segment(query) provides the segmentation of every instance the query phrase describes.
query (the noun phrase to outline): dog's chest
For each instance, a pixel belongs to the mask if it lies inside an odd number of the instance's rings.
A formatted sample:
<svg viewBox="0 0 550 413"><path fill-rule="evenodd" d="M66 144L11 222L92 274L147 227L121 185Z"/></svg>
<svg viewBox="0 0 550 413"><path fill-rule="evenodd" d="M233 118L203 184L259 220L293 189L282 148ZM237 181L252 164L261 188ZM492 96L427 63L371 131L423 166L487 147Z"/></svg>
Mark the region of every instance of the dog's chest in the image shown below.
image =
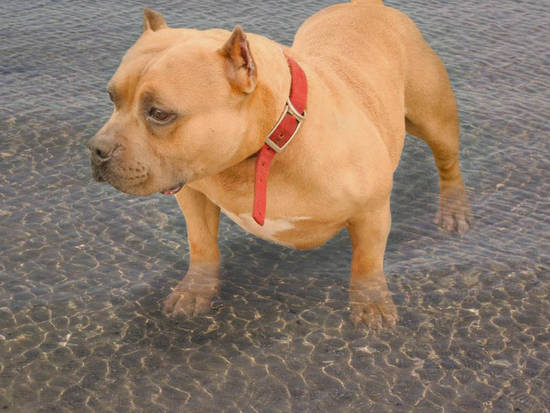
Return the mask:
<svg viewBox="0 0 550 413"><path fill-rule="evenodd" d="M266 218L263 226L261 226L257 223L254 220L251 213L247 213L235 214L222 208L223 213L234 222L247 231L263 239L291 247L294 246L290 243L282 241L278 236L292 231L296 229L297 223L309 220L309 217L293 217L272 219Z"/></svg>

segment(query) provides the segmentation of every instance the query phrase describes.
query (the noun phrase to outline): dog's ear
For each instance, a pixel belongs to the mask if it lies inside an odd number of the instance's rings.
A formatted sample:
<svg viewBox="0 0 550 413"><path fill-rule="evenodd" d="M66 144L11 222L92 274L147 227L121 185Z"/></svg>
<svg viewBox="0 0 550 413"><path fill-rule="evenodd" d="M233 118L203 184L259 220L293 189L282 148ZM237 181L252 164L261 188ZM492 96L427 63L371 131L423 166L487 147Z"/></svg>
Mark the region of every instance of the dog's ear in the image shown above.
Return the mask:
<svg viewBox="0 0 550 413"><path fill-rule="evenodd" d="M249 44L245 34L241 27L238 24L234 29L230 37L218 52L225 58L225 73L231 85L236 89L244 93L249 94L255 89L257 76L256 66L250 50Z"/></svg>
<svg viewBox="0 0 550 413"><path fill-rule="evenodd" d="M168 27L162 15L159 13L147 8L143 9L143 32L150 30L155 31Z"/></svg>

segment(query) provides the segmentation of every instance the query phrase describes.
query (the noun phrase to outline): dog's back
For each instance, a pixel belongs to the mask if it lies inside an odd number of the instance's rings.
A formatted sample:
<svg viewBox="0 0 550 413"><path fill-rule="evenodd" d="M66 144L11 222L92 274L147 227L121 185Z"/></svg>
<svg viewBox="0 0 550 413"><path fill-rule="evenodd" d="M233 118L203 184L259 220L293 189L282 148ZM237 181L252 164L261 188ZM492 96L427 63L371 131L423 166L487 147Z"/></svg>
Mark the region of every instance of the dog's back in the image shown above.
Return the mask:
<svg viewBox="0 0 550 413"><path fill-rule="evenodd" d="M330 83L344 84L355 101L378 127L379 132L389 152L393 167L397 167L404 141L405 124L408 132L425 140L432 145L424 132L425 126L417 127L421 123L439 124L442 118L456 118L456 105L445 67L437 55L427 43L413 21L400 11L386 6L379 0L356 0L349 3L338 4L322 10L306 20L297 33L292 48L298 54L311 63L315 70L322 72L322 77L333 79ZM426 121L426 114L433 119Z"/></svg>
<svg viewBox="0 0 550 413"><path fill-rule="evenodd" d="M331 79L340 78L329 82L344 84L355 100L355 104L361 106L375 124L379 125L379 132L387 147L394 167L398 164L404 140L395 137L404 136L405 100L405 87L407 56L406 38L411 35L406 32L418 32L413 23L403 13L385 6L379 0L365 0L335 5L322 10L308 19L297 32L292 48L296 53L322 73L322 77ZM419 33L413 36L418 37Z"/></svg>

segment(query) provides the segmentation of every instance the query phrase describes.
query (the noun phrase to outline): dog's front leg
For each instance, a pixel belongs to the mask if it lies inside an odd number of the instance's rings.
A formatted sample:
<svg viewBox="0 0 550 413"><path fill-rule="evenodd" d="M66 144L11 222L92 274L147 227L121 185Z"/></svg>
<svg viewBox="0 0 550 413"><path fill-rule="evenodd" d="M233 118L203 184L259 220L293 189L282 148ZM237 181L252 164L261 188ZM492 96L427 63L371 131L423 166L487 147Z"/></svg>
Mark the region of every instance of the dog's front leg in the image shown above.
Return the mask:
<svg viewBox="0 0 550 413"><path fill-rule="evenodd" d="M204 194L185 186L176 196L179 205L185 216L190 254L190 263L188 271L183 280L179 282L173 291L166 299L164 305L164 313L174 317L182 315L192 317L206 312L210 309L211 299L219 292L220 280L219 276L220 260L220 255L217 242L220 208L214 204Z"/></svg>
<svg viewBox="0 0 550 413"><path fill-rule="evenodd" d="M348 229L352 242L353 249L350 286L351 319L356 324L363 322L369 327L376 330L382 327L394 327L397 321L397 311L392 299L391 293L388 288L383 270L383 261L387 238L391 224L391 219L389 203L380 208L366 212L362 216L352 219L348 225Z"/></svg>

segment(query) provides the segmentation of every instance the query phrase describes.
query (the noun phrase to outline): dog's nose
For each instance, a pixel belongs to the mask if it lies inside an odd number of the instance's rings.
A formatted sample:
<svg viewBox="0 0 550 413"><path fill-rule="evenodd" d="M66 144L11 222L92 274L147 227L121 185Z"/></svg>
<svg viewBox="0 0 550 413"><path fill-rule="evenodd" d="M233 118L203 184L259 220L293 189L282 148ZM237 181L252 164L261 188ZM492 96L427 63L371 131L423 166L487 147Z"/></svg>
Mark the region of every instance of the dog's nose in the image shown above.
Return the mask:
<svg viewBox="0 0 550 413"><path fill-rule="evenodd" d="M102 137L95 136L88 141L88 147L91 153L92 159L98 164L106 162L110 159L116 147L114 143L109 140Z"/></svg>

